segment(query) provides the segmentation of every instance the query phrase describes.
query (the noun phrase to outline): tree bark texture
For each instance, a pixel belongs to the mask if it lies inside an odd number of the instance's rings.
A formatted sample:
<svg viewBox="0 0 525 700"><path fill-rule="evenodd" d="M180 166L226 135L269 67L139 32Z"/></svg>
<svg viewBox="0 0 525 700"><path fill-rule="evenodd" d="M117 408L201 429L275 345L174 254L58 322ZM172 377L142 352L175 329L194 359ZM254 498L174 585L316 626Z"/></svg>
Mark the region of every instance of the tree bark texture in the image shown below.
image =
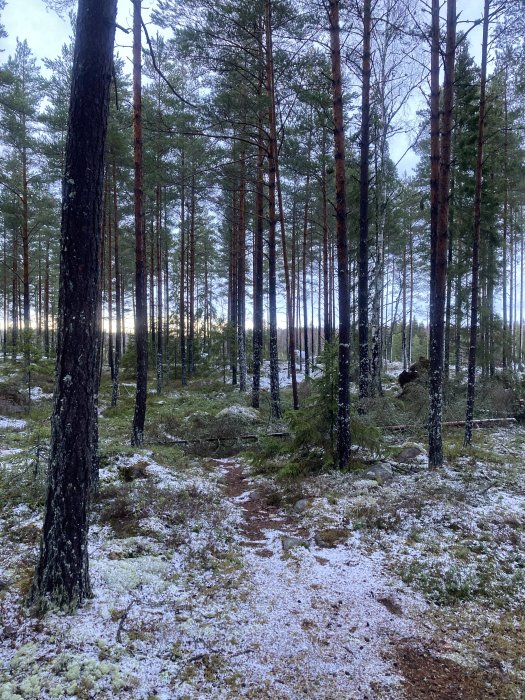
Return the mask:
<svg viewBox="0 0 525 700"><path fill-rule="evenodd" d="M269 98L268 159L268 217L269 221L268 242L268 278L269 300L270 366L270 396L271 416L272 420L280 420L282 416L280 397L278 355L277 335L276 276L276 227L277 223L276 202L276 155L277 145L275 141L276 130L272 124L275 117L275 110L272 101L273 92L271 77L273 71L272 62L272 44L271 29L272 13L271 0L266 0L266 70L267 92Z"/></svg>
<svg viewBox="0 0 525 700"><path fill-rule="evenodd" d="M443 397L444 324L446 293L448 249L448 213L453 111L454 72L456 41L456 0L447 0L447 32L444 65L443 112L441 140L439 136L439 9L437 0L432 1L432 56L431 79L431 265L430 316L429 427L429 465L434 468L441 466L443 462L442 429Z"/></svg>
<svg viewBox="0 0 525 700"><path fill-rule="evenodd" d="M96 321L100 271L99 265L104 171L104 157L116 14L116 0L80 0L78 8L63 191L61 234L59 309L56 376L48 482L44 523L39 556L31 597L32 602L43 608L50 604L66 610L73 610L91 595L87 553L88 518L96 420L97 363L100 329Z"/></svg>
<svg viewBox="0 0 525 700"><path fill-rule="evenodd" d="M136 393L131 442L135 446L141 446L144 441L144 428L146 411L147 387L147 293L146 266L145 222L144 207L142 117L141 72L141 0L134 0L133 7L133 122L134 144L134 210L135 232L135 291L136 303L135 314L136 378Z"/></svg>
<svg viewBox="0 0 525 700"><path fill-rule="evenodd" d="M471 305L469 354L467 384L467 397L464 442L465 446L470 445L472 438L474 405L475 399L475 383L478 321L479 285L479 264L481 220L482 176L485 114L486 108L486 89L489 11L489 0L485 0L483 25L479 115L477 145L474 202L474 214L472 260Z"/></svg>
<svg viewBox="0 0 525 700"><path fill-rule="evenodd" d="M371 0L364 0L363 7L363 35L362 68L361 123L360 166L360 186L359 190L360 206L360 217L358 295L358 332L359 354L359 396L361 400L367 398L369 393L369 379L370 369L368 339L368 303L369 291L368 287L369 243L369 164L370 85L371 63Z"/></svg>
<svg viewBox="0 0 525 700"><path fill-rule="evenodd" d="M254 243L253 264L254 289L253 296L253 377L251 406L259 409L260 401L260 376L262 361L263 339L263 303L264 281L263 277L264 233L264 134L262 112L258 113L258 144L256 178ZM259 94L262 94L263 72L261 58L261 63L259 79Z"/></svg>
<svg viewBox="0 0 525 700"><path fill-rule="evenodd" d="M112 388L111 406L116 406L119 397L120 365L120 361L122 353L122 321L121 304L120 302L121 296L120 261L119 238L119 216L115 157L113 154L112 169L113 191L114 242L114 253L115 263L114 267L115 277L115 294L116 326L115 349L114 366Z"/></svg>
<svg viewBox="0 0 525 700"><path fill-rule="evenodd" d="M346 468L349 463L351 443L349 401L350 374L349 370L350 352L350 317L348 243L345 164L345 143L343 113L339 13L339 0L330 0L329 11L329 20L331 55L331 74L333 105L336 207L337 271L338 275L339 355L338 404L337 461L340 469Z"/></svg>

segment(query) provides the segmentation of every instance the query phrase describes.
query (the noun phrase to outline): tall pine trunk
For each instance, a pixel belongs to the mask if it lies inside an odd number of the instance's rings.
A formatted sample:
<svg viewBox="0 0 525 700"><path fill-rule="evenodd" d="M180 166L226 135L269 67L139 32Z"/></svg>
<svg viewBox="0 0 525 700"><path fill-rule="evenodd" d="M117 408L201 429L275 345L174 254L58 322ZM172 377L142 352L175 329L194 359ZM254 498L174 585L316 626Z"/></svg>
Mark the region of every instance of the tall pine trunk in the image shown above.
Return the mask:
<svg viewBox="0 0 525 700"><path fill-rule="evenodd" d="M196 272L195 268L196 262L196 220L195 216L196 208L195 175L195 171L192 169L191 184L191 199L189 237L188 265L189 269L188 280L188 298L189 296L188 310L188 375L193 375L195 371L195 288Z"/></svg>
<svg viewBox="0 0 525 700"><path fill-rule="evenodd" d="M470 326L470 334L467 389L467 399L464 440L464 445L470 445L472 438L473 419L475 396L475 386L477 343L479 291L479 267L480 245L481 216L482 178L485 113L486 109L486 87L488 36L489 8L490 0L485 0L484 7L480 88L480 94L475 183L474 206L473 244L472 251L472 279L471 286L472 292Z"/></svg>
<svg viewBox="0 0 525 700"><path fill-rule="evenodd" d="M134 214L135 236L135 334L136 356L136 393L131 442L133 446L141 446L144 441L144 430L147 394L147 298L145 229L143 177L142 106L141 83L141 0L133 0L133 120L134 142Z"/></svg>
<svg viewBox="0 0 525 700"><path fill-rule="evenodd" d="M99 289L104 157L116 14L116 0L79 0L73 65L62 206L58 345L47 495L40 553L31 594L31 602L44 609L50 604L66 610L73 610L91 595L87 549L90 494L96 430L97 363L100 329L97 323L97 306ZM82 362L77 361L82 352Z"/></svg>
<svg viewBox="0 0 525 700"><path fill-rule="evenodd" d="M282 416L280 400L277 327L276 286L277 282L276 267L276 227L277 223L276 200L276 155L277 149L275 124L274 126L275 112L274 105L272 100L274 95L272 81L273 66L272 45L272 0L265 0L266 20L266 87L269 100L268 117L269 122L268 137L268 217L269 221L268 242L268 278L269 300L270 366L270 399L271 419L280 420Z"/></svg>
<svg viewBox="0 0 525 700"><path fill-rule="evenodd" d="M349 392L350 376L350 320L349 277L345 162L345 143L342 93L339 6L339 0L330 0L329 9L329 20L331 55L331 73L334 125L334 146L336 201L337 270L338 277L339 349L337 460L340 469L346 468L349 462L351 446L350 419L350 396Z"/></svg>
<svg viewBox="0 0 525 700"><path fill-rule="evenodd" d="M260 399L260 375L262 362L263 340L263 293L264 289L263 268L264 202L264 134L262 113L258 113L258 140L256 178L254 242L253 263L254 290L253 295L253 377L251 406L259 409ZM259 95L262 95L263 79L263 67L261 58L259 73Z"/></svg>
<svg viewBox="0 0 525 700"><path fill-rule="evenodd" d="M247 370L246 347L246 324L245 301L246 269L246 192L245 169L245 150L243 144L240 156L239 209L238 224L237 247L237 345L239 372L239 388L241 392L246 392Z"/></svg>
<svg viewBox="0 0 525 700"><path fill-rule="evenodd" d="M161 188L158 184L156 187L156 239L157 293L157 341L156 358L157 380L157 394L161 394L163 387L163 358L164 348L163 299L163 276L162 253L162 234L161 197Z"/></svg>
<svg viewBox="0 0 525 700"><path fill-rule="evenodd" d="M185 155L183 150L181 156L181 203L180 226L180 265L179 312L179 332L180 336L179 340L180 348L181 370L181 382L182 386L187 385L186 343L186 331L185 316L186 312L185 303L185 282L186 248L185 241L186 235L185 230L186 226L185 217L185 198L186 194L185 181Z"/></svg>
<svg viewBox="0 0 525 700"><path fill-rule="evenodd" d="M361 120L360 171L359 201L360 199L359 236L358 310L359 379L359 396L361 400L367 398L369 394L369 378L370 370L368 340L368 300L369 292L368 285L369 245L368 239L369 235L369 136L370 114L370 84L371 62L371 0L364 0L363 7L363 36L362 69Z"/></svg>
<svg viewBox="0 0 525 700"><path fill-rule="evenodd" d="M308 227L309 187L310 182L309 171L308 171L306 180L305 191L304 219L303 224L302 262L302 289L303 311L304 354L305 364L305 377L310 377L310 360L309 351L308 328L307 287L307 249ZM310 153L310 143L309 141L308 153ZM308 162L308 168L311 166ZM313 317L312 322L313 325Z"/></svg>
<svg viewBox="0 0 525 700"><path fill-rule="evenodd" d="M447 31L444 72L442 133L439 139L439 0L432 0L432 40L431 95L431 273L430 308L429 431L429 465L434 468L441 466L443 461L442 427L443 397L444 324L446 292L448 249L448 211L453 104L456 22L455 0L447 0Z"/></svg>
<svg viewBox="0 0 525 700"><path fill-rule="evenodd" d="M114 367L113 375L111 405L116 406L118 401L119 391L120 362L122 353L122 321L120 256L119 243L119 216L117 186L116 167L115 157L113 154L112 169L113 191L113 209L114 231L114 250L115 296L116 327L115 344Z"/></svg>

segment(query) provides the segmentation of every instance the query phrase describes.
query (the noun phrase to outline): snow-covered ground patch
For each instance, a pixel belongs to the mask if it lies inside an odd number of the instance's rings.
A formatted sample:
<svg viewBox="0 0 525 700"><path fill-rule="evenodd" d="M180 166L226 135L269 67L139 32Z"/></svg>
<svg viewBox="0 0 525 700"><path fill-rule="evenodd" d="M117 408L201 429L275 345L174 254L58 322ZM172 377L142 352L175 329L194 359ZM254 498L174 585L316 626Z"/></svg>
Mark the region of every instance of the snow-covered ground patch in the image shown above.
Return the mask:
<svg viewBox="0 0 525 700"><path fill-rule="evenodd" d="M291 387L292 381L290 370L287 363L280 363L278 376L279 384L279 388ZM270 390L270 365L268 361L265 361L261 369L260 388L266 390ZM296 372L297 382L301 382L305 380L305 372L298 369L299 365L298 363ZM310 374L310 378L317 378L321 376L321 373L319 369L315 368Z"/></svg>
<svg viewBox="0 0 525 700"><path fill-rule="evenodd" d="M47 393L43 391L42 387L38 386L31 386L29 391L30 393L30 399L33 401L37 401L49 399L53 399L53 393ZM26 397L28 394L28 388L21 390L21 394L22 392Z"/></svg>
<svg viewBox="0 0 525 700"><path fill-rule="evenodd" d="M399 463L392 460L379 465L392 476L385 480L367 466L361 472L320 474L286 485L252 473L243 458L199 459L175 456L172 462L155 450L113 454L104 459L90 533L90 567L94 596L72 617L50 612L43 619L27 616L23 607L33 572L43 514L33 501L0 502L0 700L88 698L124 700L225 699L403 700L424 697L405 685L403 650L427 649L456 674L482 673L490 697L521 697L505 693L495 684L494 665L505 662L505 675L518 687L521 672L515 660L506 659L487 644L483 624L493 630L505 618L505 637L516 633L525 600L525 500L522 486L525 430L515 427L480 436L478 452L459 456L441 470L430 471L426 462ZM435 686L435 676L423 670L416 680L421 694Z"/></svg>
<svg viewBox="0 0 525 700"><path fill-rule="evenodd" d="M16 419L0 416L0 429L7 429L16 431L25 430L27 426L27 421L20 419Z"/></svg>

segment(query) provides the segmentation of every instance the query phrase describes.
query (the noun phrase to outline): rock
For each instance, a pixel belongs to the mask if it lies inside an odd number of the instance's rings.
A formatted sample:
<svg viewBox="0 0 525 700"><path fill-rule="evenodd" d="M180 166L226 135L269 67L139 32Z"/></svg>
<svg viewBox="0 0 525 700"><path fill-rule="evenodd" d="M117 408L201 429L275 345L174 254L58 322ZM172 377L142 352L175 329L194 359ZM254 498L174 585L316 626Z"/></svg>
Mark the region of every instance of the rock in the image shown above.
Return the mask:
<svg viewBox="0 0 525 700"><path fill-rule="evenodd" d="M259 415L258 411L250 407L239 405L232 405L221 410L216 416L218 418L234 418L243 422L250 423L256 423L259 419Z"/></svg>
<svg viewBox="0 0 525 700"><path fill-rule="evenodd" d="M283 535L281 539L283 550L286 553L293 549L298 547L302 547L309 548L309 542L304 539Z"/></svg>
<svg viewBox="0 0 525 700"><path fill-rule="evenodd" d="M379 485L377 481L374 476L374 478L361 479L355 480L352 484L353 489L359 492L367 492L372 489L377 489Z"/></svg>
<svg viewBox="0 0 525 700"><path fill-rule="evenodd" d="M311 502L307 499L300 499L294 504L293 509L296 513L301 513L305 511L309 506Z"/></svg>
<svg viewBox="0 0 525 700"><path fill-rule="evenodd" d="M130 465L119 466L120 477L126 482L130 482L140 478L148 478L150 475L146 470L149 463L143 460Z"/></svg>
<svg viewBox="0 0 525 700"><path fill-rule="evenodd" d="M461 653L454 651L449 651L451 652L439 654L441 658L448 659L454 663L467 669L475 670L479 668L478 663L476 659L473 655L469 654Z"/></svg>
<svg viewBox="0 0 525 700"><path fill-rule="evenodd" d="M416 460L420 455L427 455L425 450L422 446L415 444L407 445L402 448L401 451L396 458L398 462L404 463Z"/></svg>
<svg viewBox="0 0 525 700"><path fill-rule="evenodd" d="M365 479L375 480L379 485L382 485L390 482L393 478L393 473L391 468L387 465L377 464L368 469L365 473Z"/></svg>
<svg viewBox="0 0 525 700"><path fill-rule="evenodd" d="M345 528L327 528L317 532L314 537L317 546L324 548L331 548L335 547L339 544L343 544L348 539L350 532Z"/></svg>

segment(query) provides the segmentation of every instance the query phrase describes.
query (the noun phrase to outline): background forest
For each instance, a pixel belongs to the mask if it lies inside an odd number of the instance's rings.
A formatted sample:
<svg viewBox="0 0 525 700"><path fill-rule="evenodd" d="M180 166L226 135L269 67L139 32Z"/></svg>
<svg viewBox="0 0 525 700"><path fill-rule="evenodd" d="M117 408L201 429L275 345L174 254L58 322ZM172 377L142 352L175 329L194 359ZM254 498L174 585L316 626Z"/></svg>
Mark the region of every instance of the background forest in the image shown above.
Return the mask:
<svg viewBox="0 0 525 700"><path fill-rule="evenodd" d="M173 3L161 2L153 11L144 36L142 101L145 261L149 362L160 392L166 378L186 380L205 366L222 366L230 381L245 389L248 373L256 375L253 403L257 405L260 336L267 359L272 307L276 316L279 358L293 360L308 377L338 325L333 122L326 11L321 5L307 8L298 3ZM430 272L430 115L421 97L428 93L430 50L428 39L429 14L421 3L344 4L341 9L351 323L351 361L357 373L363 322L368 345L361 396L381 394L381 362L397 360L405 367L427 352ZM25 337L34 353L52 357L57 315L58 229L72 49L67 43L40 67L24 40L3 63L1 77L2 344L3 357L21 352ZM523 361L523 73L520 19L512 3L491 8L489 78L486 87L479 271L479 363L483 376L493 375L497 367L517 368ZM133 201L132 87L126 59L115 57L106 167L102 290L103 363L109 365L117 387L121 363L130 367L136 309ZM476 157L480 100L480 70L470 53L469 28L460 18L454 79L445 318L444 371L459 374L466 365L469 342ZM392 141L407 129L420 159L414 174L401 176L390 156ZM269 154L271 149L277 198L269 212ZM369 42L366 60L363 36Z"/></svg>

